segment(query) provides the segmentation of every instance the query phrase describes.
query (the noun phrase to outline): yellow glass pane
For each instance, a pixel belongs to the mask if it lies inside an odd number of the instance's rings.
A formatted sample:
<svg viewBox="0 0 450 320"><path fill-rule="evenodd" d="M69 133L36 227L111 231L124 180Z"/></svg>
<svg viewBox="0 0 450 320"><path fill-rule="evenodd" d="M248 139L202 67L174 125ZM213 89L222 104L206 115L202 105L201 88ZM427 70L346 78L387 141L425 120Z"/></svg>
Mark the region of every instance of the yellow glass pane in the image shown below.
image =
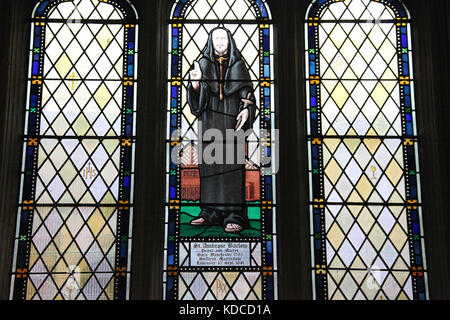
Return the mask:
<svg viewBox="0 0 450 320"><path fill-rule="evenodd" d="M60 259L53 270L54 273L67 273L68 271L68 267L64 261L63 259Z"/></svg>
<svg viewBox="0 0 450 320"><path fill-rule="evenodd" d="M57 71L61 78L65 78L69 72L72 68L73 65L72 64L67 55L64 53L59 59L55 65Z"/></svg>
<svg viewBox="0 0 450 320"><path fill-rule="evenodd" d="M83 258L78 265L79 270L80 274L80 286L83 287L84 287L86 283L89 279L91 276L90 272L92 272L91 268L90 268L88 263L87 263L86 259Z"/></svg>
<svg viewBox="0 0 450 320"><path fill-rule="evenodd" d="M97 103L101 109L103 109L109 101L111 99L111 95L105 84L103 83L99 88L94 95L94 98Z"/></svg>
<svg viewBox="0 0 450 320"><path fill-rule="evenodd" d="M35 247L33 243L31 243L30 253L29 258L29 266L33 266L35 262L36 262L39 257L39 254Z"/></svg>
<svg viewBox="0 0 450 320"><path fill-rule="evenodd" d="M254 290L258 299L261 300L263 299L262 292L262 277L260 277L256 283L254 287Z"/></svg>
<svg viewBox="0 0 450 320"><path fill-rule="evenodd" d="M370 212L367 207L364 207L357 219L359 225L364 232L365 233L367 234L370 230L372 227L375 220Z"/></svg>
<svg viewBox="0 0 450 320"><path fill-rule="evenodd" d="M94 236L95 237L97 236L100 231L104 226L105 225L105 221L99 209L96 209L87 222L88 227L89 225L90 230Z"/></svg>
<svg viewBox="0 0 450 320"><path fill-rule="evenodd" d="M392 160L388 167L386 168L385 173L388 178L394 186L395 186L400 179L403 175L403 171L401 167L399 166L395 160Z"/></svg>
<svg viewBox="0 0 450 320"><path fill-rule="evenodd" d="M100 233L97 238L97 242L98 242L104 254L108 252L115 240L115 237L113 233L109 227L105 227Z"/></svg>
<svg viewBox="0 0 450 320"><path fill-rule="evenodd" d="M392 268L392 269L397 270L409 270L409 268L400 256L394 264Z"/></svg>
<svg viewBox="0 0 450 320"><path fill-rule="evenodd" d="M112 155L117 148L119 144L119 141L117 140L107 139L102 142L102 144L106 151L109 155Z"/></svg>
<svg viewBox="0 0 450 320"><path fill-rule="evenodd" d="M378 83L377 85L371 94L372 99L373 99L380 109L382 107L389 96L389 94L381 83Z"/></svg>
<svg viewBox="0 0 450 320"><path fill-rule="evenodd" d="M103 216L104 216L106 220L109 220L112 214L115 213L115 208L111 207L105 207L101 208Z"/></svg>
<svg viewBox="0 0 450 320"><path fill-rule="evenodd" d="M55 283L58 288L62 288L64 284L69 276L69 274L52 274L52 277ZM62 300L64 299L59 293L55 298L54 300Z"/></svg>
<svg viewBox="0 0 450 320"><path fill-rule="evenodd" d="M347 147L352 154L355 152L360 144L360 140L358 139L345 139L344 142Z"/></svg>
<svg viewBox="0 0 450 320"><path fill-rule="evenodd" d="M345 88L340 81L338 84L331 95L336 104L339 108L342 108L349 96L349 95Z"/></svg>
<svg viewBox="0 0 450 320"><path fill-rule="evenodd" d="M94 204L98 202L92 197L92 195L90 193L86 193L80 201L80 203L87 204Z"/></svg>
<svg viewBox="0 0 450 320"><path fill-rule="evenodd" d="M59 174L60 174L60 176L67 186L68 185L73 181L73 180L77 174L77 171L71 161L67 161L65 165L62 168Z"/></svg>
<svg viewBox="0 0 450 320"><path fill-rule="evenodd" d="M407 240L407 236L403 229L401 228L399 224L396 224L392 230L389 236L389 240L390 239L392 243L398 251L401 251L404 246L405 245Z"/></svg>
<svg viewBox="0 0 450 320"><path fill-rule="evenodd" d="M339 166L337 162L333 159L332 158L330 162L328 165L325 169L325 173L330 181L331 183L335 184L338 180L342 172L342 170Z"/></svg>
<svg viewBox="0 0 450 320"><path fill-rule="evenodd" d="M36 292L36 290L31 279L28 279L27 284L26 299L28 300L32 300Z"/></svg>
<svg viewBox="0 0 450 320"><path fill-rule="evenodd" d="M355 188L350 195L347 200L349 202L354 202L356 203L364 201L362 199L356 190Z"/></svg>
<svg viewBox="0 0 450 320"><path fill-rule="evenodd" d="M325 145L331 153L334 153L336 149L339 145L341 140L339 139L324 139L324 143Z"/></svg>
<svg viewBox="0 0 450 320"><path fill-rule="evenodd" d="M363 141L365 145L372 155L375 153L381 143L381 140L379 139L364 139Z"/></svg>
<svg viewBox="0 0 450 320"><path fill-rule="evenodd" d="M99 141L95 139L84 139L86 140L82 140L82 144L88 154L92 154L97 147L99 143Z"/></svg>
<svg viewBox="0 0 450 320"><path fill-rule="evenodd" d="M105 195L100 202L102 204L113 204L117 203L117 200L109 190Z"/></svg>
<svg viewBox="0 0 450 320"><path fill-rule="evenodd" d="M381 248L384 243L386 237L385 236L383 231L379 225L377 224L376 223L373 227L373 228L369 234L368 237L371 243L377 251L381 249Z"/></svg>
<svg viewBox="0 0 450 320"><path fill-rule="evenodd" d="M334 80L325 80L320 83L323 85L322 88L325 88L327 92L331 93L337 85L338 81Z"/></svg>
<svg viewBox="0 0 450 320"><path fill-rule="evenodd" d="M334 223L327 233L327 238L328 240L335 250L338 250L345 237L344 233L342 232L338 224L336 223Z"/></svg>
<svg viewBox="0 0 450 320"><path fill-rule="evenodd" d="M109 45L113 39L114 37L107 25L104 25L100 31L97 35L96 38L103 50L105 50Z"/></svg>
<svg viewBox="0 0 450 320"><path fill-rule="evenodd" d="M389 199L388 202L391 203L403 203L405 202L404 195L403 197L398 193L400 192L394 191L392 195Z"/></svg>
<svg viewBox="0 0 450 320"><path fill-rule="evenodd" d="M224 272L223 275L226 280L229 284L233 284L238 276L239 276L239 273L237 272Z"/></svg>
<svg viewBox="0 0 450 320"><path fill-rule="evenodd" d="M113 300L114 298L114 283L113 279L115 279L112 277L108 285L107 286L105 291L107 296L109 300Z"/></svg>
<svg viewBox="0 0 450 320"><path fill-rule="evenodd" d="M81 136L83 135L89 130L90 126L89 122L87 120L83 114L80 114L80 115L74 123L72 127L76 134L76 135Z"/></svg>
<svg viewBox="0 0 450 320"><path fill-rule="evenodd" d="M373 190L373 186L372 185L365 175L363 175L359 181L356 186L356 189L363 199L364 200L366 201L369 197Z"/></svg>

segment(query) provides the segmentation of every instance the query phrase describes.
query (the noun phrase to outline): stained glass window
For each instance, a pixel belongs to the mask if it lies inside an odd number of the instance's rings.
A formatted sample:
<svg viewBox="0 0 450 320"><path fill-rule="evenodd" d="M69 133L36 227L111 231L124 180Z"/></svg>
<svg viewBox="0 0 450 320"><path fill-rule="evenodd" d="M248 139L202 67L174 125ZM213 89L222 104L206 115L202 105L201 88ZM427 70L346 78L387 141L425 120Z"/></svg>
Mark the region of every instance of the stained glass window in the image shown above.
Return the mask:
<svg viewBox="0 0 450 320"><path fill-rule="evenodd" d="M180 0L175 3L172 9L169 28L167 134L167 165L165 222L166 226L164 288L164 298L170 300L257 300L277 298L277 273L275 220L276 208L274 169L277 165L271 155L274 142L274 87L272 26L270 12L265 1L229 0L196 0L192 1ZM225 115L226 109L236 107L240 102L227 104L236 95L228 89L228 84L240 86L239 81L246 81L245 95L240 97L253 110L251 114L253 131L245 143L245 163L235 170L240 172L232 178L222 178L227 187L217 187L217 181L209 183L208 177L225 177L221 168L202 166L202 149L199 145L204 138L199 130L200 118L204 123L210 109L216 108L215 119L232 115L231 121L223 119L223 123L233 122L237 113ZM241 230L228 230L222 225L201 221L198 226L192 223L204 213L205 198L218 199L215 205L220 204L226 210L231 200L219 200L233 198L237 190L242 193L240 203L232 202L240 207L235 215L242 220L248 220L248 225ZM228 40L228 55L223 56L224 64L208 50L208 46L218 27ZM192 73L194 69L213 74L210 82L203 82L206 76L202 77L200 94L192 88ZM192 109L197 96L209 98L205 113L194 115ZM242 66L236 78L227 77L228 70L234 70L236 65ZM230 212L213 207L216 213L229 218ZM210 169L217 173L206 177L204 173ZM216 74L213 68L208 72L207 64L216 65ZM218 91L213 93L215 85ZM263 157L269 161L260 161Z"/></svg>
<svg viewBox="0 0 450 320"><path fill-rule="evenodd" d="M133 197L136 96L137 15L127 0L41 0L37 5L32 17L27 99L22 172L13 268L11 299L73 300L124 299L128 298Z"/></svg>
<svg viewBox="0 0 450 320"><path fill-rule="evenodd" d="M420 172L418 162L418 151L411 42L410 16L403 4L396 0L317 0L312 3L307 14L306 28L307 104L310 199L312 255L312 267L315 299L427 299L427 273L421 217Z"/></svg>

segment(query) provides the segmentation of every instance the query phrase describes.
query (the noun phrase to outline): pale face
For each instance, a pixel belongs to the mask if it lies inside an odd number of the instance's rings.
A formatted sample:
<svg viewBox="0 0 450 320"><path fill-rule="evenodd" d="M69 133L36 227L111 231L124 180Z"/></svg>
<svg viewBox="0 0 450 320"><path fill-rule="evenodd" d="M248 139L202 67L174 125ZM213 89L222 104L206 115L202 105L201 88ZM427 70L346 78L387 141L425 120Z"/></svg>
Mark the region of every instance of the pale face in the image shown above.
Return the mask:
<svg viewBox="0 0 450 320"><path fill-rule="evenodd" d="M227 54L229 45L228 33L224 30L222 29L218 29L213 32L212 36L214 49L215 49L215 53L220 56Z"/></svg>

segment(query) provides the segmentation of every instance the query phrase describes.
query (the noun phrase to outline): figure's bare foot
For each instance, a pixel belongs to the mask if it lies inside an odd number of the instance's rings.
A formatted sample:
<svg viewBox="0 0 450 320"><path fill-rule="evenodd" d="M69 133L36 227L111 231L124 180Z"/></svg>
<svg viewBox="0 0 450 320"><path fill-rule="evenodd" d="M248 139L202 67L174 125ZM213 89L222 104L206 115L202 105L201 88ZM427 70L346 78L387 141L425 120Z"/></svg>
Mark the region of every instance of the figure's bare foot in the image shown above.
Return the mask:
<svg viewBox="0 0 450 320"><path fill-rule="evenodd" d="M243 229L243 227L237 224L232 223L228 223L230 224L227 224L224 230L225 232L232 233L238 233L242 231Z"/></svg>
<svg viewBox="0 0 450 320"><path fill-rule="evenodd" d="M196 226L200 226L207 225L207 223L205 219L203 218L200 218L193 220L189 223L192 225Z"/></svg>

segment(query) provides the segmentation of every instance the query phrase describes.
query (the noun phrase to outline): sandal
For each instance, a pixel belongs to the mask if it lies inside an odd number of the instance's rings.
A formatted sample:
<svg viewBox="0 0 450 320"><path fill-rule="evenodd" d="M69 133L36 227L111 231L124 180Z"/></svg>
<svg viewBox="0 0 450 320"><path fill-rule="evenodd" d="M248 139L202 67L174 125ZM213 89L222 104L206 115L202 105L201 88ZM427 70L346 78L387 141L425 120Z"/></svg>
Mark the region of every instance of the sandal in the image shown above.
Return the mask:
<svg viewBox="0 0 450 320"><path fill-rule="evenodd" d="M191 225L196 226L203 226L208 225L207 221L203 218L197 218L199 219L192 220L190 223Z"/></svg>
<svg viewBox="0 0 450 320"><path fill-rule="evenodd" d="M231 223L227 224L224 230L225 232L230 233L238 233L242 231L243 229L243 227L237 224L236 224Z"/></svg>

